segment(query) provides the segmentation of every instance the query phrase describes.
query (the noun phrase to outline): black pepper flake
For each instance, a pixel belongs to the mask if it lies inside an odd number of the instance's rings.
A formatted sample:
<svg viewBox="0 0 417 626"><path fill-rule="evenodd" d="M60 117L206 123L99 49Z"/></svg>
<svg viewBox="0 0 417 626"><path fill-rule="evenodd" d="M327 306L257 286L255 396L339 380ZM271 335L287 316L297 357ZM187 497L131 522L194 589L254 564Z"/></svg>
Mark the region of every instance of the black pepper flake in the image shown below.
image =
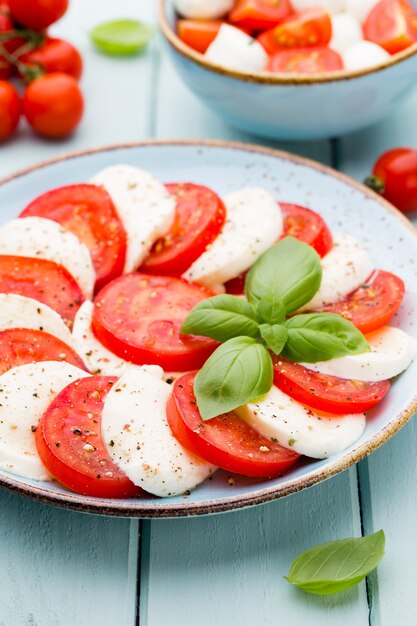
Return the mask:
<svg viewBox="0 0 417 626"><path fill-rule="evenodd" d="M33 425L31 426L31 430L33 433L36 432L37 428L37 426Z"/></svg>
<svg viewBox="0 0 417 626"><path fill-rule="evenodd" d="M115 445L114 440L111 440L109 443L110 446L113 447Z"/></svg>
<svg viewBox="0 0 417 626"><path fill-rule="evenodd" d="M58 449L60 446L60 442L55 442L55 445Z"/></svg>
<svg viewBox="0 0 417 626"><path fill-rule="evenodd" d="M172 378L168 378L166 381L166 383L170 385L174 382Z"/></svg>
<svg viewBox="0 0 417 626"><path fill-rule="evenodd" d="M71 431L76 435L82 435L82 431L80 429L76 428L75 428Z"/></svg>

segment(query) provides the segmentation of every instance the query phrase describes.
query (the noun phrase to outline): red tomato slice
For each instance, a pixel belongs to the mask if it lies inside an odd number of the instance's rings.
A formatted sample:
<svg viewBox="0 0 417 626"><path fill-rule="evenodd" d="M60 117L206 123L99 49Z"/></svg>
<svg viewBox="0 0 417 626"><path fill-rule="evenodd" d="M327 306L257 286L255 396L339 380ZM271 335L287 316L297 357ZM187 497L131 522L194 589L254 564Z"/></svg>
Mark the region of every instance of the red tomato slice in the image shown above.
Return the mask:
<svg viewBox="0 0 417 626"><path fill-rule="evenodd" d="M372 275L366 283L349 295L346 299L324 307L323 311L339 314L354 324L361 332L366 334L387 324L401 306L405 293L405 286L402 280L395 275L378 269Z"/></svg>
<svg viewBox="0 0 417 626"><path fill-rule="evenodd" d="M356 413L361 413L367 411L378 404L388 392L391 384L387 381L370 383L352 380L348 380L313 372L298 364L289 362L276 357L274 368L274 384L285 393L297 401L315 409L336 415Z"/></svg>
<svg viewBox="0 0 417 626"><path fill-rule="evenodd" d="M181 444L191 452L227 471L253 477L274 477L284 473L298 460L299 455L262 436L250 427L233 412L217 417L206 422L202 421L196 402L194 392L195 372L184 375L175 382L173 393L167 404L167 416L170 427L174 435Z"/></svg>
<svg viewBox="0 0 417 626"><path fill-rule="evenodd" d="M333 245L333 239L331 233L324 220L320 215L309 209L293 204L283 203L279 203L283 214L284 222L284 228L282 237L291 236L296 238L310 245L323 257L329 252ZM240 295L244 293L244 285L246 276L246 272L225 284L227 293L235 295Z"/></svg>
<svg viewBox="0 0 417 626"><path fill-rule="evenodd" d="M238 0L234 8L229 15L229 21L233 24L237 26L249 29L251 31L259 31L273 28L281 21L290 15L292 11L289 0Z"/></svg>
<svg viewBox="0 0 417 626"><path fill-rule="evenodd" d="M0 375L14 367L26 364L44 361L63 361L85 370L87 370L82 360L76 352L64 342L54 336L42 331L22 328L13 328L0 332Z"/></svg>
<svg viewBox="0 0 417 626"><path fill-rule="evenodd" d="M36 445L42 461L51 474L63 484L78 493L90 496L110 498L124 498L139 495L142 491L131 482L127 477L112 461L106 449L101 433L101 415L106 396L117 379L113 377L96 376L78 380L70 384L56 397L42 417L36 429Z"/></svg>
<svg viewBox="0 0 417 626"><path fill-rule="evenodd" d="M219 344L205 337L186 336L180 334L180 327L189 311L199 302L214 295L210 290L174 277L155 276L137 273L123 276L115 280L104 288L98 295L95 302L92 325L93 330L98 339L110 350L117 355L136 364L156 364L168 371L185 371L201 367Z"/></svg>
<svg viewBox="0 0 417 626"><path fill-rule="evenodd" d="M343 70L344 66L341 56L336 52L327 47L316 47L312 48L302 48L278 51L270 59L267 70L274 73L289 73L306 74L328 72Z"/></svg>
<svg viewBox="0 0 417 626"><path fill-rule="evenodd" d="M61 187L50 191L38 197L23 210L19 217L37 216L50 219L62 224L65 228L73 233L89 248L97 275L97 290L122 273L125 259L126 247L126 233L111 199L107 192L103 189L94 185L83 184Z"/></svg>
<svg viewBox="0 0 417 626"><path fill-rule="evenodd" d="M332 34L332 28L330 16L326 13L324 9L318 8L301 12L291 16L286 19L280 24L274 28L261 34L258 38L258 40L269 54L273 54L287 48L298 48L324 46L329 44Z"/></svg>
<svg viewBox="0 0 417 626"><path fill-rule="evenodd" d="M379 45L392 54L399 52L407 48L417 41L417 14L407 0L381 0L373 9L368 16L363 27L365 39L373 42Z"/></svg>
<svg viewBox="0 0 417 626"><path fill-rule="evenodd" d="M154 274L177 275L184 273L215 239L221 231L226 219L226 209L221 199L212 191L205 187L188 183L165 185L176 201L176 212L174 224L164 238L157 241L141 269Z"/></svg>
<svg viewBox="0 0 417 626"><path fill-rule="evenodd" d="M223 22L221 21L214 21L183 19L179 19L177 22L178 35L184 43L200 53L204 54L217 35Z"/></svg>
<svg viewBox="0 0 417 626"><path fill-rule="evenodd" d="M84 301L84 297L76 281L63 266L47 260L14 256L0 255L0 293L11 293L35 299L51 307L62 317L69 327L71 327L76 314L81 305Z"/></svg>

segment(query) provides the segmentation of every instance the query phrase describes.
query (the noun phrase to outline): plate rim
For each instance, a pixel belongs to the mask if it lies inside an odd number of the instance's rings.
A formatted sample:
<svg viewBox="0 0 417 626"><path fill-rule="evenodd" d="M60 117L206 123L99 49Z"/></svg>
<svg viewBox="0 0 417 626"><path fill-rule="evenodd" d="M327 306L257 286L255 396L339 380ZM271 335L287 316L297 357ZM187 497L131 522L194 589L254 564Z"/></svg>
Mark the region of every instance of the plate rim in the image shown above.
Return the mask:
<svg viewBox="0 0 417 626"><path fill-rule="evenodd" d="M43 503L81 512L100 515L130 518L168 518L196 516L227 512L273 501L301 491L330 478L349 468L379 448L403 427L411 418L417 410L417 393L404 409L399 413L369 441L343 456L329 467L312 471L306 476L296 478L279 487L264 487L246 495L228 496L219 500L206 500L200 503L184 502L170 504L168 500L155 499L155 503L144 503L139 499L134 503L113 499L101 499L69 492L61 493L44 487L22 483L23 479L2 474L0 470L0 487ZM175 140L151 139L140 141L114 144L82 150L68 152L23 169L0 179L0 188L18 179L55 164L85 156L126 149L158 147L183 147L218 148L258 154L274 157L308 167L337 179L360 192L366 197L378 202L387 212L393 214L417 238L417 230L409 220L392 205L376 193L347 175L317 161L282 150L241 142L221 140L181 139Z"/></svg>

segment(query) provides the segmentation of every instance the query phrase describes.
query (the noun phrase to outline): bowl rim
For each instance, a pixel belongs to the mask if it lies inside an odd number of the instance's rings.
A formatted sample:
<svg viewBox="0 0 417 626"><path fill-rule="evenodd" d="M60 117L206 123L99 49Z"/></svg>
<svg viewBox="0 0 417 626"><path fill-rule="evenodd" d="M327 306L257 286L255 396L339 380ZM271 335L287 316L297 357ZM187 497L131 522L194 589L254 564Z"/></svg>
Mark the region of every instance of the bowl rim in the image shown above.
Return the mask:
<svg viewBox="0 0 417 626"><path fill-rule="evenodd" d="M277 487L263 487L245 495L232 495L216 500L208 500L198 503L189 502L171 503L167 500L155 499L155 503L144 503L139 499L133 503L123 500L96 498L69 492L61 493L53 489L26 483L24 478L3 474L0 469L0 486L14 492L47 504L87 513L130 518L169 518L194 516L225 512L265 503L296 493L332 477L349 468L379 448L407 423L417 410L417 393L406 407L368 441L343 456L326 468L319 468L304 476L290 480L284 485ZM338 180L359 191L366 197L379 203L385 211L396 216L413 235L417 238L417 230L407 218L379 195L350 177L316 161L284 151L252 144L218 140L148 140L136 142L116 144L80 151L70 152L19 171L0 180L0 188L25 176L53 165L81 157L124 149L164 147L194 147L202 149L218 148L274 157L307 167Z"/></svg>
<svg viewBox="0 0 417 626"><path fill-rule="evenodd" d="M179 54L203 68L216 74L233 79L251 83L270 85L311 85L344 81L350 80L384 71L417 54L417 42L404 50L391 56L389 60L370 67L359 70L349 71L344 70L325 73L304 75L294 74L277 75L265 73L252 73L233 70L207 60L204 55L197 52L183 42L172 29L169 24L166 13L166 9L169 0L159 0L158 9L158 18L161 31L166 40Z"/></svg>

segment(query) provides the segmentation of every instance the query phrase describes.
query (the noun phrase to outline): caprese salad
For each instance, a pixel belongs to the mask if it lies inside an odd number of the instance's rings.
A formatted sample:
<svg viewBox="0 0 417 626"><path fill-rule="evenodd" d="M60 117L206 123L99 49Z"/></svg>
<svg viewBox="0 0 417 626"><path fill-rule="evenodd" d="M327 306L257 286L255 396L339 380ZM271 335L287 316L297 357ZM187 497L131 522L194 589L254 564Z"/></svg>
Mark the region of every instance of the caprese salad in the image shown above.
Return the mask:
<svg viewBox="0 0 417 626"><path fill-rule="evenodd" d="M250 73L267 72L278 74L303 74L359 70L386 62L392 56L417 42L417 12L408 0L175 0L174 4L178 13L177 32L182 41L214 63L233 70Z"/></svg>
<svg viewBox="0 0 417 626"><path fill-rule="evenodd" d="M163 497L186 494L220 468L232 473L265 479L285 474L302 456L320 460L346 449L361 436L366 426L366 412L376 406L390 390L390 380L405 370L417 355L417 342L400 329L388 325L404 299L405 287L401 278L375 267L364 247L347 233L332 233L321 216L313 210L278 201L262 188L244 188L221 197L206 186L189 183L161 184L152 174L132 166L116 165L99 172L90 182L53 189L32 201L17 218L0 227L0 468L31 480L56 480L79 494L111 498L139 497L145 493Z"/></svg>

